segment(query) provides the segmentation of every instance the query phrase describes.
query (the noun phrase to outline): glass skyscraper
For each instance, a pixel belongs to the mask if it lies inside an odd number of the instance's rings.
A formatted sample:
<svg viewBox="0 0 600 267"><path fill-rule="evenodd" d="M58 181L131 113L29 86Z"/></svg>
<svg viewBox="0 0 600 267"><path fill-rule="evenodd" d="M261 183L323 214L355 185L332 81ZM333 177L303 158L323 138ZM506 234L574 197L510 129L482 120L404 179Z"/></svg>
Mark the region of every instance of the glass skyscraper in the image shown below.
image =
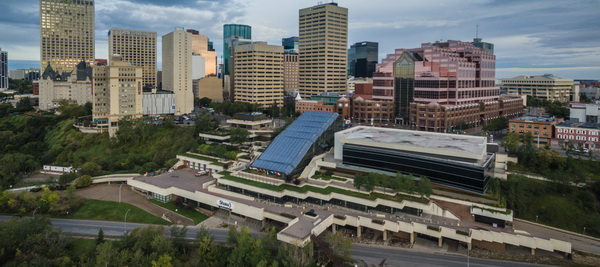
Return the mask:
<svg viewBox="0 0 600 267"><path fill-rule="evenodd" d="M223 40L224 45L223 52L223 62L224 66L223 71L225 76L230 74L230 58L232 53L231 48L227 39L230 37L236 36L241 39L245 39L252 40L251 33L251 26L247 25L237 24L225 24L223 27L223 33L224 31Z"/></svg>
<svg viewBox="0 0 600 267"><path fill-rule="evenodd" d="M298 49L299 37L295 36L291 36L293 37L283 38L282 39L282 45L284 48L284 52L287 53L298 53Z"/></svg>
<svg viewBox="0 0 600 267"><path fill-rule="evenodd" d="M365 41L353 44L348 51L348 74L355 77L359 77L363 78L368 77L372 79L378 59L378 42L371 42Z"/></svg>

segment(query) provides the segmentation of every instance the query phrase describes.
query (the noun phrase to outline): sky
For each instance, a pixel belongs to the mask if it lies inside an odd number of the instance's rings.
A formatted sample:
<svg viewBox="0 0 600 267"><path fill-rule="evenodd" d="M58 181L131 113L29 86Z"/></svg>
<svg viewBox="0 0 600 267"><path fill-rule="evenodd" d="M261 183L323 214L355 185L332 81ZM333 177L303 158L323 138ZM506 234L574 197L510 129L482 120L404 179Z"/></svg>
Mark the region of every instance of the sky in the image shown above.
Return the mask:
<svg viewBox="0 0 600 267"><path fill-rule="evenodd" d="M538 75L550 73L563 78L582 79L600 79L600 0L385 0L338 0L338 4L349 9L349 28L348 45L363 41L379 42L379 59L399 48L419 48L421 43L450 40L471 41L476 35L476 25L479 25L478 36L494 44L497 58L497 78L508 78L520 75ZM107 58L108 45L107 36L109 28L156 31L158 35L157 62L161 63L161 36L173 31L175 26L198 30L201 34L208 35L220 55L222 51L222 24L232 23L247 24L252 27L253 41L266 41L270 44L281 45L281 38L298 35L298 10L318 4L318 1L295 0L96 0L95 9L96 58ZM39 67L39 0L0 0L0 48L9 53L9 68Z"/></svg>

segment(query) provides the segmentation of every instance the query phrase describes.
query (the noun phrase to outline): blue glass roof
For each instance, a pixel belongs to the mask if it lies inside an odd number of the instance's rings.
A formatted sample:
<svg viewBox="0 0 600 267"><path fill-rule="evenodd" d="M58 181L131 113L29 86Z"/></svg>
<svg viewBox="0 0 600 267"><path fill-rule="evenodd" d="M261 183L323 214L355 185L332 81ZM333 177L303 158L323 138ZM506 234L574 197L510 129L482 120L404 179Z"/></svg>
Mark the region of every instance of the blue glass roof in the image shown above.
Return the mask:
<svg viewBox="0 0 600 267"><path fill-rule="evenodd" d="M298 165L309 149L314 143L332 123L340 116L336 113L326 112L306 111L295 121L290 125L281 133L280 133L261 155L252 165L253 167L281 172L289 175Z"/></svg>

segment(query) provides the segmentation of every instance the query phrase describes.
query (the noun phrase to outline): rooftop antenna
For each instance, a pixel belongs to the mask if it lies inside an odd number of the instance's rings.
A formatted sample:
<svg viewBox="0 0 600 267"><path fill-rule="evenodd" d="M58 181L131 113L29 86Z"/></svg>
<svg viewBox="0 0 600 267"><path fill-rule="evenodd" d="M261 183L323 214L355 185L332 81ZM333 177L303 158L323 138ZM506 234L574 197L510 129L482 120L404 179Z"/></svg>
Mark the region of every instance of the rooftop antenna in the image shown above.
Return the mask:
<svg viewBox="0 0 600 267"><path fill-rule="evenodd" d="M478 38L478 30L479 26L477 23L476 28L476 38Z"/></svg>

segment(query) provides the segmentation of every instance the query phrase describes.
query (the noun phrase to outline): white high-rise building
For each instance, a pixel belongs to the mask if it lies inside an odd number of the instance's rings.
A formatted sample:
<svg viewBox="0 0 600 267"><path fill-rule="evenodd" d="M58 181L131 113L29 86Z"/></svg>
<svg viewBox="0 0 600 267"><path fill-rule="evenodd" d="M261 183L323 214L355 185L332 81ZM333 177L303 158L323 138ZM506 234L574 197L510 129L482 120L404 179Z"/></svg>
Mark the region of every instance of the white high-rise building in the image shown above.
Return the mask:
<svg viewBox="0 0 600 267"><path fill-rule="evenodd" d="M192 34L185 31L182 27L178 27L172 32L167 34L162 37L162 62L163 66L162 73L162 89L175 92L176 104L175 114L181 114L190 113L194 107L192 84Z"/></svg>

